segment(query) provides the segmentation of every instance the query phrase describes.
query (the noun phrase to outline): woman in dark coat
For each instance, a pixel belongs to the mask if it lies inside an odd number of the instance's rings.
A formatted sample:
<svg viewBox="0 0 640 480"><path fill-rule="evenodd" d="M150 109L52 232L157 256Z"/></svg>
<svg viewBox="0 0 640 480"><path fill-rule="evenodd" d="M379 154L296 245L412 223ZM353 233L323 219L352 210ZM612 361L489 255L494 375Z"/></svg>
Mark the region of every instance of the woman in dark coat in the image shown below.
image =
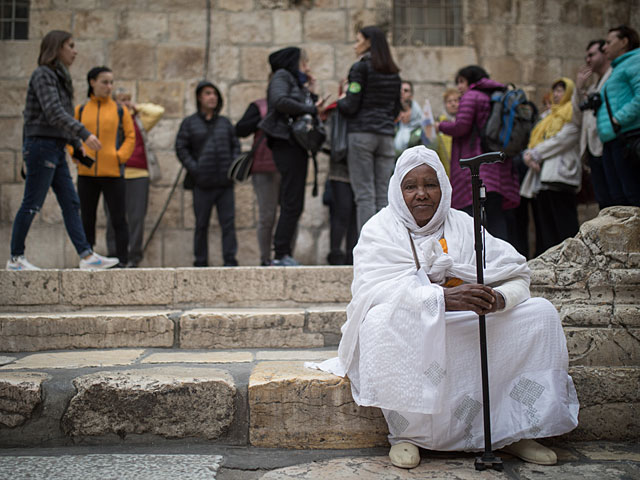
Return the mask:
<svg viewBox="0 0 640 480"><path fill-rule="evenodd" d="M275 164L281 175L280 206L280 213L274 237L274 258L273 265L282 266L296 266L300 264L292 257L293 241L297 228L298 221L304 207L305 186L308 167L308 152L295 142L290 130L290 124L293 119L305 114L317 115L323 101L318 101L315 95L310 92L306 85L312 79L309 75L308 57L304 51L296 47L288 47L270 54L269 59L273 75L268 87L267 101L268 109L266 117L260 122L259 127L266 133Z"/></svg>

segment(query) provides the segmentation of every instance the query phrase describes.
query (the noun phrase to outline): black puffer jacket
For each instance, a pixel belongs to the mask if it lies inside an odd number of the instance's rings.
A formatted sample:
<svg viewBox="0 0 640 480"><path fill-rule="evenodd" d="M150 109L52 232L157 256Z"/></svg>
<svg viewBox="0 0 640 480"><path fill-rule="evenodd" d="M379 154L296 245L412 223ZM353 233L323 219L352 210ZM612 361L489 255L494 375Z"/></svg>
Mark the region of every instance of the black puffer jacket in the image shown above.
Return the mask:
<svg viewBox="0 0 640 480"><path fill-rule="evenodd" d="M240 152L240 145L236 137L234 127L226 117L219 115L222 105L222 99L217 88L214 86L218 94L218 104L213 117L208 121L200 111L186 118L182 122L176 138L175 147L178 158L187 170L188 174L196 185L201 188L207 188L228 187L233 185L232 181L228 179L227 172L233 160ZM185 185L190 183L186 180Z"/></svg>
<svg viewBox="0 0 640 480"><path fill-rule="evenodd" d="M260 122L259 127L270 137L288 140L290 136L289 119L297 117L303 114L316 114L317 110L314 104L315 97L303 86L299 84L297 74L300 56L300 49L296 47L288 47L273 53L268 57L274 74L269 84L267 97L268 111L264 119Z"/></svg>
<svg viewBox="0 0 640 480"><path fill-rule="evenodd" d="M363 132L391 135L395 135L394 122L401 109L400 96L401 80L398 74L382 73L373 69L370 54L365 54L361 60L353 64L349 73L349 86L346 96L338 101L339 111L348 118L348 133Z"/></svg>

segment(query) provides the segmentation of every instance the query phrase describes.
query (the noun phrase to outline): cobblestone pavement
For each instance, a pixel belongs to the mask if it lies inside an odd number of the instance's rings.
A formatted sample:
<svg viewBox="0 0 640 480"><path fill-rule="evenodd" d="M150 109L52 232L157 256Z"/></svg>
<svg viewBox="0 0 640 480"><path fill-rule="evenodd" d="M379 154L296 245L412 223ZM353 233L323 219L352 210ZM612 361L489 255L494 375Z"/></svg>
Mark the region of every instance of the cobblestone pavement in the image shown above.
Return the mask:
<svg viewBox="0 0 640 480"><path fill-rule="evenodd" d="M487 471L478 473L473 467L475 455L460 453L422 452L422 464L413 470L398 469L391 465L384 448L353 450L291 450L203 445L104 447L68 447L44 449L0 449L0 480L15 480L31 479L44 480L117 480L124 479L147 480L184 480L199 479L236 480L288 480L292 479L315 480L388 480L431 479L454 480L480 479L531 480L640 480L640 443L583 442L567 444L561 443L551 445L559 456L559 465L546 467L524 463L503 453L504 472Z"/></svg>

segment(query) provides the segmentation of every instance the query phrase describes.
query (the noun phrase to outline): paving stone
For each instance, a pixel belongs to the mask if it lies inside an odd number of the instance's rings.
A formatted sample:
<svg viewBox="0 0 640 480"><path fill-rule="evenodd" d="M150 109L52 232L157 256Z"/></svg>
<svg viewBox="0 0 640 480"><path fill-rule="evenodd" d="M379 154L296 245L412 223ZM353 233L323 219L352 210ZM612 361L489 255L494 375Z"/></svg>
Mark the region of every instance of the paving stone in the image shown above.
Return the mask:
<svg viewBox="0 0 640 480"><path fill-rule="evenodd" d="M627 461L640 462L640 451L630 448L629 444L611 443L591 443L587 444L579 444L574 447L581 454L592 460L599 461L603 460L608 461Z"/></svg>
<svg viewBox="0 0 640 480"><path fill-rule="evenodd" d="M509 477L506 473L489 470L480 473L475 470L472 456L464 460L458 459L444 460L438 459L434 460L423 456L423 460L418 467L408 470L394 467L387 456L380 457L350 457L303 464L271 471L262 476L260 480L313 479L352 480L367 479L379 479L392 480L415 479L462 480L493 479L508 479Z"/></svg>
<svg viewBox="0 0 640 480"><path fill-rule="evenodd" d="M275 361L289 361L293 360L314 361L321 361L338 356L338 351L325 351L303 350L292 350L284 351L280 350L278 351L264 351L256 353L256 360Z"/></svg>
<svg viewBox="0 0 640 480"><path fill-rule="evenodd" d="M31 372L29 373L18 373L2 372L0 375L0 428L6 427L13 428L22 424L28 420L32 415L34 411L42 401L42 383L46 380L50 378L47 374Z"/></svg>
<svg viewBox="0 0 640 480"><path fill-rule="evenodd" d="M249 435L251 445L263 447L298 448L360 448L387 445L387 426L380 409L357 406L352 398L349 380L325 372L305 368L302 362L262 362L254 368L249 381L249 404L250 416Z"/></svg>
<svg viewBox="0 0 640 480"><path fill-rule="evenodd" d="M147 364L172 363L197 363L201 364L214 363L240 363L253 361L253 354L250 352L171 352L167 353L158 353L152 354L142 360L140 363Z"/></svg>
<svg viewBox="0 0 640 480"><path fill-rule="evenodd" d="M607 465L595 464L561 464L549 467L544 467L525 463L515 469L518 475L520 480L532 480L554 478L560 480L614 480L640 478L640 465L630 464L626 465L622 464Z"/></svg>
<svg viewBox="0 0 640 480"><path fill-rule="evenodd" d="M61 422L63 431L71 437L117 434L122 438L129 434L154 434L169 438L201 437L211 440L220 437L227 429L234 417L236 388L233 380L227 372L213 368L157 367L151 369L95 373L76 378L73 382L78 392L71 400Z"/></svg>
<svg viewBox="0 0 640 480"><path fill-rule="evenodd" d="M324 339L320 333L304 333L305 316L303 309L202 309L185 312L180 319L180 342L181 348L275 348L320 347L324 345Z"/></svg>
<svg viewBox="0 0 640 480"><path fill-rule="evenodd" d="M11 364L0 367L0 370L31 369L71 369L89 367L106 367L120 365L128 365L134 363L144 351L140 349L127 350L121 349L116 350L88 350L75 352L41 353L26 356L16 361Z"/></svg>
<svg viewBox="0 0 640 480"><path fill-rule="evenodd" d="M12 480L32 479L67 480L72 478L88 480L121 479L126 480L173 480L177 479L186 480L214 479L224 457L217 455L162 455L92 454L87 455L35 456L0 456L0 471L11 472Z"/></svg>
<svg viewBox="0 0 640 480"><path fill-rule="evenodd" d="M2 356L0 356L0 366L4 365L9 364L16 360L16 357Z"/></svg>
<svg viewBox="0 0 640 480"><path fill-rule="evenodd" d="M119 311L115 312L89 312L22 314L0 314L0 330L3 334L0 338L0 351L12 352L90 348L155 347L172 347L174 338L174 323L169 317L171 311L156 311L136 312Z"/></svg>

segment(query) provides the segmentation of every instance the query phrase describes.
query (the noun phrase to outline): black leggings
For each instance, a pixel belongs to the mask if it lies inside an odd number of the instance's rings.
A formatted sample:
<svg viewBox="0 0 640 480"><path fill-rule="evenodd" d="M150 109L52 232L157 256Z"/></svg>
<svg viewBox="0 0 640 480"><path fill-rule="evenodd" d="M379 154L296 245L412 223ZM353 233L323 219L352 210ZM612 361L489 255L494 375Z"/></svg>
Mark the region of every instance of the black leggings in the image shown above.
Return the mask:
<svg viewBox="0 0 640 480"><path fill-rule="evenodd" d="M296 231L299 218L303 212L306 181L308 166L308 153L292 141L277 139L272 139L269 143L276 166L281 175L280 198L280 213L274 237L275 258L280 259L286 255L291 255L293 247L292 243Z"/></svg>
<svg viewBox="0 0 640 480"><path fill-rule="evenodd" d="M101 192L108 208L115 233L117 257L122 265L126 265L128 261L128 247L129 237L126 216L126 186L124 178L118 177L102 177L78 176L78 194L80 201L82 223L88 243L93 247L95 243L96 231L95 233L97 208Z"/></svg>

